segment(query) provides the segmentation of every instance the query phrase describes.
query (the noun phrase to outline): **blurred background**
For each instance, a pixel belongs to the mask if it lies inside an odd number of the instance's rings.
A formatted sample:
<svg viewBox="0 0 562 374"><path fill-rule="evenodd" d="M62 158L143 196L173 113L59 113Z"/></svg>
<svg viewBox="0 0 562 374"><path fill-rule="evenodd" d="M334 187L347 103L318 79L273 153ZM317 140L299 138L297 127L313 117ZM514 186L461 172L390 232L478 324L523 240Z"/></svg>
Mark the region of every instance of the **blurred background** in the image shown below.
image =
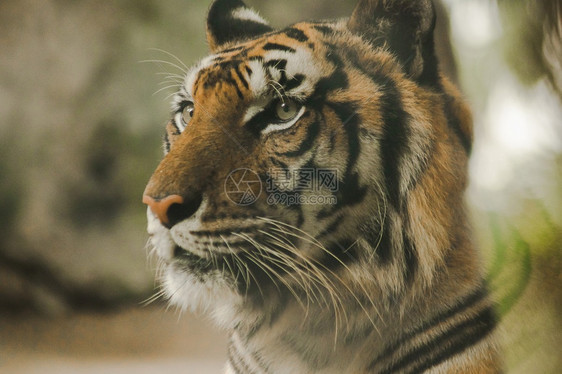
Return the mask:
<svg viewBox="0 0 562 374"><path fill-rule="evenodd" d="M145 208L140 201L145 184L162 155L160 140L169 114L169 96L174 90L166 75L183 73L180 61L189 66L207 54L204 20L210 1L180 0L123 0L104 2L89 0L1 0L0 5L0 249L0 373L157 373L169 370L200 374L220 372L226 353L225 337L201 316L180 315L159 302L146 306L142 303L155 293L153 266L146 258ZM471 184L467 197L487 272L503 321L506 365L509 373L559 373L562 369L562 214L562 6L559 0L442 0L437 38L445 72L459 83L474 111L476 142L470 167ZM302 20L348 16L357 1L246 0L278 27ZM454 49L447 48L449 38Z"/></svg>

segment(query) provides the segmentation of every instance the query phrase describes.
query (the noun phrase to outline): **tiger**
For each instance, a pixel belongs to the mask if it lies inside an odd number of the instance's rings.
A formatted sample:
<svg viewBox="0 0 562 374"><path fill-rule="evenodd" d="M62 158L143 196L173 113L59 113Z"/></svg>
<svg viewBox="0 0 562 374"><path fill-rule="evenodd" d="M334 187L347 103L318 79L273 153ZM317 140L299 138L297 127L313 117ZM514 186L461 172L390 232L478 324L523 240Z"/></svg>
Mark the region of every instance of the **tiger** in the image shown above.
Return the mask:
<svg viewBox="0 0 562 374"><path fill-rule="evenodd" d="M260 14L239 0L214 0L208 11L206 32L211 54L189 69L173 99L171 116L164 135L164 156L148 182L142 199L147 208L149 242L160 265L157 275L164 299L181 310L205 314L228 334L226 374L487 373L500 373L502 367L494 303L488 292L479 253L473 240L463 195L468 183L467 166L473 141L471 113L459 90L440 72L433 39L436 16L432 0L360 0L349 17L336 20L300 22L283 29L274 29Z"/></svg>

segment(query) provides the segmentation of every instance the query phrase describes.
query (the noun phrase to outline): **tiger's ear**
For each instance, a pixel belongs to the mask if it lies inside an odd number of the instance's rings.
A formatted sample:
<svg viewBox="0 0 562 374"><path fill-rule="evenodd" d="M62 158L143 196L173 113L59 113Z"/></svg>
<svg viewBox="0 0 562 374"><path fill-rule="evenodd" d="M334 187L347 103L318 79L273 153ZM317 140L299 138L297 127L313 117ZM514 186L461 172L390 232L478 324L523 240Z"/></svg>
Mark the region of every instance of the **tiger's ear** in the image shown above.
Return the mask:
<svg viewBox="0 0 562 374"><path fill-rule="evenodd" d="M228 43L250 39L257 37L273 30L263 18L256 12L248 7L240 0L215 0L210 8L207 19L207 39L210 46L211 52L215 52Z"/></svg>
<svg viewBox="0 0 562 374"><path fill-rule="evenodd" d="M422 84L433 85L438 82L437 61L435 55L433 33L435 25L435 11L432 0L360 0L348 22L349 29L354 33L370 39L374 46L387 46L403 65L406 72L411 78Z"/></svg>

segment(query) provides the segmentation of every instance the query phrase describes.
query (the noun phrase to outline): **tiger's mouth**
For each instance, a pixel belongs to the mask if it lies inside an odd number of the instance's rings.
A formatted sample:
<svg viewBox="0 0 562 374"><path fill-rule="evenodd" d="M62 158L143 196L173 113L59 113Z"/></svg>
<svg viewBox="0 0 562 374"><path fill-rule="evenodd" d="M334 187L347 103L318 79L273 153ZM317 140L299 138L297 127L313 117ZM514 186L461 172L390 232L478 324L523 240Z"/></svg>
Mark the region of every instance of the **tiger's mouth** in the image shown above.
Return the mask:
<svg viewBox="0 0 562 374"><path fill-rule="evenodd" d="M199 274L214 271L218 271L236 273L235 267L240 267L241 263L248 261L245 254L256 250L255 245L258 236L251 233L254 230L245 229L241 229L237 232L233 230L208 231L204 230L192 231L185 233L175 233L171 235L172 241L174 245L172 258L171 260L181 267L188 271L195 272Z"/></svg>
<svg viewBox="0 0 562 374"><path fill-rule="evenodd" d="M228 263L233 262L235 258L239 260L243 257L246 252L255 251L257 244L260 240L259 227L253 226L251 227L242 227L238 229L230 228L226 229L206 230L202 229L196 230L170 230L170 236L174 245L172 260L192 264L205 269L220 268Z"/></svg>
<svg viewBox="0 0 562 374"><path fill-rule="evenodd" d="M198 243L197 248L190 247L186 248L175 242L171 261L178 270L197 275L203 275L211 273L220 273L234 279L245 279L245 283L249 282L247 277L257 280L263 278L270 278L271 274L286 275L293 272L299 257L286 249L287 243L272 239L267 233L255 232L251 234L239 234L234 236L234 240L213 241L209 240L205 243Z"/></svg>
<svg viewBox="0 0 562 374"><path fill-rule="evenodd" d="M221 228L207 229L200 227L196 229L192 229L185 227L172 228L169 232L171 240L174 245L173 254L173 258L177 260L188 261L192 260L198 263L210 262L210 264L221 265L221 261L225 258L234 258L239 257L241 253L248 251L252 251L259 241L260 231L261 227L256 225L250 225L237 228L230 227L226 228Z"/></svg>
<svg viewBox="0 0 562 374"><path fill-rule="evenodd" d="M279 287L293 279L305 279L311 268L318 274L321 266L308 259L306 254L307 242L313 242L313 238L307 236L299 229L287 223L272 219L261 218L234 225L232 221L227 225L209 224L205 225L197 224L187 221L168 229L159 224L154 215L149 213L149 231L154 252L160 259L167 270L165 274L173 274L176 280L168 285L173 291L192 281L198 284L212 283L221 279L244 295L253 294L253 291L259 292L271 285Z"/></svg>
<svg viewBox="0 0 562 374"><path fill-rule="evenodd" d="M196 271L199 273L207 273L214 270L225 270L234 260L234 254L215 253L211 252L206 256L200 255L176 245L173 252L173 261L183 267L187 267L190 271Z"/></svg>

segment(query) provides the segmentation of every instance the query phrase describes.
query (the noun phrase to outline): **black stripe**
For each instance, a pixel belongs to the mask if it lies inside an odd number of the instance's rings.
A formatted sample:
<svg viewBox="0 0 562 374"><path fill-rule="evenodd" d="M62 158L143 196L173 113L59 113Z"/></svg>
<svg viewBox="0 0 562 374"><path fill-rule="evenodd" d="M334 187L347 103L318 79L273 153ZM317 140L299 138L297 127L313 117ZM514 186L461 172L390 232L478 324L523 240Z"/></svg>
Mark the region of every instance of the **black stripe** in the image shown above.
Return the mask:
<svg viewBox="0 0 562 374"><path fill-rule="evenodd" d="M371 369L382 359L387 356L391 355L409 340L422 333L434 327L438 324L466 310L484 298L488 294L484 285L481 285L453 307L438 314L437 315L405 335L397 341L390 345L372 361L368 368Z"/></svg>
<svg viewBox="0 0 562 374"><path fill-rule="evenodd" d="M165 132L163 139L164 144L165 148L165 152L166 154L170 152L171 146L170 139L169 141L169 136L167 132Z"/></svg>
<svg viewBox="0 0 562 374"><path fill-rule="evenodd" d="M347 136L348 144L348 157L345 171L343 175L336 195L338 200L337 204L321 211L318 214L318 218L324 218L347 206L359 204L365 199L368 188L360 185L359 176L358 172L354 170L360 153L359 126L360 118L357 112L357 104L350 102L345 102L339 103L333 102L329 102L325 104L334 111L342 123L342 126Z"/></svg>
<svg viewBox="0 0 562 374"><path fill-rule="evenodd" d="M380 64L374 64L372 60L364 63L355 50L347 48L344 52L353 66L371 79L376 84L382 87L384 91L389 93L392 97L383 99L389 102L387 106L391 108L394 107L398 109L393 117L396 119L401 119L403 131L396 129L396 134L404 133L398 144L404 148L407 148L407 140L410 130L407 124L409 115L402 107L398 105L401 101L401 99L395 83L391 78L383 75L376 71L368 71L369 66L376 67ZM429 165L430 159L433 155L430 148L434 145L432 141L423 154L412 155L419 166L416 171L416 175L412 176L405 187L405 192L414 188L419 180L419 177L424 174ZM397 172L392 171L392 160L386 164L387 168L385 169L388 175L395 175L396 179L390 177L387 181L394 185L392 189L393 205L400 210L399 187L397 183L400 178ZM394 150L395 156L400 156L399 148L396 148L391 145L387 150L387 155L393 152L388 152ZM389 118L383 118L386 126ZM384 137L381 142L385 142Z"/></svg>
<svg viewBox="0 0 562 374"><path fill-rule="evenodd" d="M288 37L292 39L296 40L300 42L305 42L309 40L309 39L304 32L298 29L294 28L290 28L282 32Z"/></svg>
<svg viewBox="0 0 562 374"><path fill-rule="evenodd" d="M303 206L300 204L297 204L287 207L298 214L297 219L295 226L298 227L302 227L302 226L304 222L304 217Z"/></svg>
<svg viewBox="0 0 562 374"><path fill-rule="evenodd" d="M239 249L248 250L253 248L252 244L245 240L241 240L233 242L226 243L221 241L222 242L214 241L204 241L194 240L194 244L198 244L205 245L210 247L223 248L235 248Z"/></svg>
<svg viewBox="0 0 562 374"><path fill-rule="evenodd" d="M227 54L233 52L240 51L246 48L245 46L237 46L229 48L222 50L220 50L219 54Z"/></svg>
<svg viewBox="0 0 562 374"><path fill-rule="evenodd" d="M240 65L239 65L234 68L234 71L238 77L238 78L242 83L246 89L249 89L250 87L248 84L248 83L242 74L242 73L240 70Z"/></svg>
<svg viewBox="0 0 562 374"><path fill-rule="evenodd" d="M243 96L241 92L236 79L234 78L233 71L237 69L244 61L238 60L231 60L229 61L225 61L217 64L213 67L213 71L209 73L207 79L204 80L203 84L205 88L213 88L216 86L224 83L233 85L238 95L242 100Z"/></svg>
<svg viewBox="0 0 562 374"><path fill-rule="evenodd" d="M301 156L311 149L314 143L320 132L320 124L318 121L314 121L311 125L309 125L307 129L307 133L305 138L300 144L298 149L294 151L284 152L276 152L277 155L286 157L290 157L292 158Z"/></svg>
<svg viewBox="0 0 562 374"><path fill-rule="evenodd" d="M251 374L253 373L245 362L240 352L234 347L234 343L230 342L228 349L229 361L233 369L235 370L236 374Z"/></svg>
<svg viewBox="0 0 562 374"><path fill-rule="evenodd" d="M240 65L237 65L234 69L234 70L240 81L244 86L247 89L249 89L249 85L248 83L242 74L240 70Z"/></svg>
<svg viewBox="0 0 562 374"><path fill-rule="evenodd" d="M252 226L248 227L242 228L237 228L217 230L207 230L189 231L189 234L194 236L201 237L213 237L217 238L221 236L226 236L230 235L234 232L238 233L253 232L257 231L259 228L259 226Z"/></svg>
<svg viewBox="0 0 562 374"><path fill-rule="evenodd" d="M249 120L248 120L244 126L248 128L254 135L259 136L261 132L268 126L272 124L280 124L279 120L275 114L275 108L279 101L277 100L273 100L260 112L255 115ZM305 110L305 113L301 116L300 120L301 120L310 116L310 112ZM283 130L284 131L291 130L289 129L291 128Z"/></svg>
<svg viewBox="0 0 562 374"><path fill-rule="evenodd" d="M346 89L349 87L349 83L347 74L343 70L339 69L332 74L328 77L321 78L315 85L314 93L311 95L311 99L320 101L324 100L329 92L340 89Z"/></svg>
<svg viewBox="0 0 562 374"><path fill-rule="evenodd" d="M262 23L246 20L241 20L234 18L216 17L215 19L209 12L208 22L209 26L208 29L215 40L217 45L223 45L229 42L252 39L272 31L271 27Z"/></svg>
<svg viewBox="0 0 562 374"><path fill-rule="evenodd" d="M270 162L278 168L283 170L286 172L288 172L289 168L287 164L282 161L278 159L273 157L269 157Z"/></svg>
<svg viewBox="0 0 562 374"><path fill-rule="evenodd" d="M287 83L286 69L287 61L288 60L282 59L274 59L266 62L265 65L266 67L274 69L279 71L281 75L281 78L280 78L278 83L283 86Z"/></svg>
<svg viewBox="0 0 562 374"><path fill-rule="evenodd" d="M274 68L278 70L284 70L286 69L287 61L286 59L274 59L267 61L265 64L266 67L270 67Z"/></svg>
<svg viewBox="0 0 562 374"><path fill-rule="evenodd" d="M389 264L392 261L394 253L394 247L392 237L392 223L390 219L389 215L383 218L385 220L384 223L382 237L378 248L376 248L376 252L378 257L381 262L381 265Z"/></svg>
<svg viewBox="0 0 562 374"><path fill-rule="evenodd" d="M384 175L390 202L398 211L402 212L402 202L400 198L400 183L401 177L400 172L401 164L401 160L408 148L408 138L410 134L410 130L408 124L409 114L404 110L401 97L395 82L390 77L382 75L380 72L367 71L365 65L361 60L356 51L352 49L346 49L345 52L347 57L354 67L366 75L382 90L383 94L381 99L383 127L383 135L381 141L380 140Z"/></svg>
<svg viewBox="0 0 562 374"><path fill-rule="evenodd" d="M203 75L203 72L206 70L199 70L196 77L194 87L193 97L197 97L197 93L201 84L200 81ZM206 84L207 83L203 82L203 86L206 86Z"/></svg>
<svg viewBox="0 0 562 374"><path fill-rule="evenodd" d="M421 347L412 350L405 356L390 366L385 368L384 373L401 372L411 364L416 363L410 372L415 373L420 373L418 368L428 368L433 366L473 345L479 341L494 329L496 322L494 313L491 307L487 307L474 317L457 324ZM419 358L425 358L425 360L420 362Z"/></svg>
<svg viewBox="0 0 562 374"><path fill-rule="evenodd" d="M365 74L382 89L383 94L381 99L383 128L383 134L381 140L381 157L383 165L383 172L389 201L403 217L404 224L408 223L407 214L400 191L400 184L403 177L401 172L402 160L409 149L408 141L411 131L408 123L409 114L404 110L401 97L395 82L389 77L376 73L370 73L365 71L357 55L354 51L349 54L350 60L356 68ZM418 264L414 242L408 237L406 228L403 228L403 251L406 280L413 280ZM391 240L390 235L384 235L383 240L387 251L391 251ZM427 162L424 162L419 174L423 173L427 166ZM408 188L412 188L418 180L410 181ZM384 253L385 258L390 258L392 253Z"/></svg>
<svg viewBox="0 0 562 374"><path fill-rule="evenodd" d="M330 62L337 68L342 68L344 65L343 61L340 55L338 54L341 49L341 47L335 44L331 43L325 43L328 48L328 50L326 54L325 55L325 59Z"/></svg>
<svg viewBox="0 0 562 374"><path fill-rule="evenodd" d="M336 211L344 207L353 206L362 203L366 197L367 191L368 190L367 186L361 186L359 179L359 173L355 172L348 175L340 182L339 186L339 190L337 194L337 203L332 210L331 213L332 214Z"/></svg>
<svg viewBox="0 0 562 374"><path fill-rule="evenodd" d="M263 46L263 49L267 51L272 50L279 50L281 51L295 53L296 51L294 48L284 45L276 43L269 42Z"/></svg>
<svg viewBox="0 0 562 374"><path fill-rule="evenodd" d="M400 213L403 209L402 202L400 195L400 188L402 159L408 148L408 138L410 134L410 129L407 122L409 116L404 110L400 95L395 84L390 78L384 77L373 77L380 87L383 92L381 100L383 128L383 133L381 141L381 155L384 175L390 202Z"/></svg>
<svg viewBox="0 0 562 374"><path fill-rule="evenodd" d="M290 79L289 79L285 85L285 90L288 91L296 88L300 86L304 80L305 78L305 76L301 74L296 74L295 76Z"/></svg>
<svg viewBox="0 0 562 374"><path fill-rule="evenodd" d="M174 135L180 135L181 133L181 131L175 119L175 115L174 117L171 122L171 123L175 129L175 131L171 134ZM178 112L184 110L186 105L184 104L183 103Z"/></svg>
<svg viewBox="0 0 562 374"><path fill-rule="evenodd" d="M359 156L360 152L359 126L360 118L358 112L358 104L351 102L327 102L326 105L333 110L341 122L344 129L348 137L348 157L346 169L346 176L350 174L355 166Z"/></svg>
<svg viewBox="0 0 562 374"><path fill-rule="evenodd" d="M286 70L282 69L284 70L280 70L281 77L278 82L281 86L285 86L287 82L287 79Z"/></svg>
<svg viewBox="0 0 562 374"><path fill-rule="evenodd" d="M234 374L244 374L239 367L235 364L233 359L229 357L229 362L230 366L234 372ZM230 356L230 353L229 354Z"/></svg>
<svg viewBox="0 0 562 374"><path fill-rule="evenodd" d="M248 59L251 61L263 62L264 60L263 56L256 55L258 56L253 56Z"/></svg>
<svg viewBox="0 0 562 374"><path fill-rule="evenodd" d="M334 271L348 265L353 262L357 261L358 257L358 245L354 239L344 239L340 241L334 241L327 243L325 247L330 252L326 253L323 253L322 258L318 261L329 270Z"/></svg>
<svg viewBox="0 0 562 374"><path fill-rule="evenodd" d="M362 231L363 235L371 246L381 265L385 265L390 263L392 259L392 248L390 239L390 219L388 216L379 218L385 222L371 222L370 225L365 225Z"/></svg>
<svg viewBox="0 0 562 374"><path fill-rule="evenodd" d="M418 83L423 86L426 86L442 93L443 88L439 74L439 62L435 50L435 46L433 32L426 35L421 48L423 61L423 70L421 74L417 79ZM436 22L436 17L433 17L431 29L432 31L434 29Z"/></svg>
<svg viewBox="0 0 562 374"><path fill-rule="evenodd" d="M464 334L460 333L450 340L448 345L442 346L440 350L434 353L430 359L411 368L409 373L413 374L422 372L439 364L451 357L478 343L488 335L496 327L496 320L495 315L492 309L488 308L481 316L478 323L475 326L467 327Z"/></svg>
<svg viewBox="0 0 562 374"><path fill-rule="evenodd" d="M228 81L233 87L234 85L234 87L239 98L242 99L244 98L243 94L240 89L237 82L234 78L232 70L236 70L237 74L238 72L238 70L236 69L232 69L230 72L230 78Z"/></svg>
<svg viewBox="0 0 562 374"><path fill-rule="evenodd" d="M243 374L242 370L240 368L237 363L237 361L235 358L233 343L231 341L228 345L227 353L228 355L228 361L231 367L234 371L237 374Z"/></svg>
<svg viewBox="0 0 562 374"><path fill-rule="evenodd" d="M321 33L325 36L333 35L335 31L334 30L332 27L323 25L314 25L313 28Z"/></svg>
<svg viewBox="0 0 562 374"><path fill-rule="evenodd" d="M329 217L340 211L342 208L359 204L364 201L365 197L366 197L367 187L359 185L359 175L355 172L341 182L340 181L339 188L336 194L337 204L331 206L317 213L317 219L324 219Z"/></svg>
<svg viewBox="0 0 562 374"><path fill-rule="evenodd" d="M412 241L407 233L408 230L403 229L402 233L403 243L403 252L405 268L404 270L404 274L406 282L411 282L414 280L414 276L418 266L417 252L415 248L415 243ZM408 218L404 218L403 222L404 226L409 221Z"/></svg>
<svg viewBox="0 0 562 374"><path fill-rule="evenodd" d="M270 105L247 121L245 125L255 136L259 136L260 134L266 127L275 122L275 118L272 112L272 103Z"/></svg>

